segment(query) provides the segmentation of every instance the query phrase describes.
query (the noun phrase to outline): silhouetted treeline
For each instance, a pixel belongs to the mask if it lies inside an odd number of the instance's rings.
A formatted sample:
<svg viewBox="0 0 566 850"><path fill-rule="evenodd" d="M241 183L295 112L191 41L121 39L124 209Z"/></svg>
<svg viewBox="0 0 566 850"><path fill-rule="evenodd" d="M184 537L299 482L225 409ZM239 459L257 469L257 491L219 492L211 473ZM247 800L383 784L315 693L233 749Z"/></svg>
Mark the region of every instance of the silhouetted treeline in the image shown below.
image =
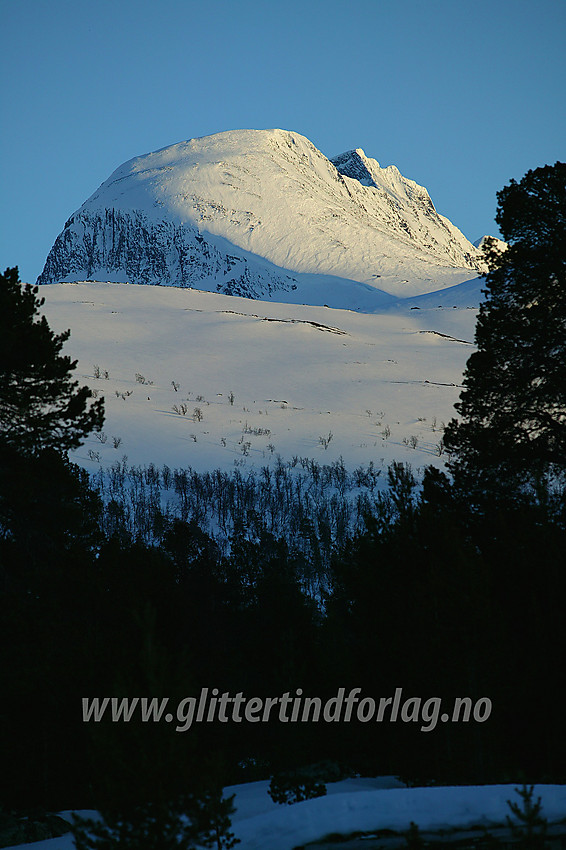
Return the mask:
<svg viewBox="0 0 566 850"><path fill-rule="evenodd" d="M278 456L274 466L245 470L198 472L190 468L171 469L167 466L130 466L123 460L106 469L101 468L92 478L93 487L102 500L101 527L106 537L117 536L159 546L176 518L197 525L213 539L223 555L228 554L236 540L258 541L267 534L286 540L290 553L303 564L303 579L315 594L329 569L333 552L365 527L365 518L375 510L381 499L386 477L373 463L349 471L341 458L329 464L320 464L313 459L296 457L286 463Z"/></svg>
<svg viewBox="0 0 566 850"><path fill-rule="evenodd" d="M185 514L164 511L165 472L141 472L122 487L117 469L102 501L83 473L53 453L26 460L3 453L0 462L2 632L0 636L2 799L7 806L90 807L172 799L211 778L218 784L265 778L278 771L330 759L346 771L399 775L413 782L565 781L566 747L563 694L566 690L564 657L566 516L564 491L538 498L487 502L470 514L466 500L442 474L429 469L421 488L402 464L391 467L386 492L360 482L343 526L336 519L346 503L346 489L329 476L325 522L314 526L325 556L298 541L302 522L313 522L317 509L305 494L317 486L306 469L300 483L283 472L251 478L169 473ZM415 722L224 723L195 724L186 732L175 732L175 722L82 723L82 697L169 697L171 706L206 687L255 697L303 694L324 699L355 687L377 701L403 688L403 699L441 697L449 708L456 697L489 698L494 709L486 722L440 722L427 733ZM211 518L223 532L221 541L209 533Z"/></svg>

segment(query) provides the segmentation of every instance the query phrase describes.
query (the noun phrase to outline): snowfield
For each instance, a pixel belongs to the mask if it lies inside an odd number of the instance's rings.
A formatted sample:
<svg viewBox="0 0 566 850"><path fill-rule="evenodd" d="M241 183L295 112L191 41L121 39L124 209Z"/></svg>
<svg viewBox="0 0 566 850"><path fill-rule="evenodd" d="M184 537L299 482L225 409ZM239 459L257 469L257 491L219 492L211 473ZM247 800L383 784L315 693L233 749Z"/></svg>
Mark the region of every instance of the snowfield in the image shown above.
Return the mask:
<svg viewBox="0 0 566 850"><path fill-rule="evenodd" d="M454 415L453 405L459 396L463 369L473 347L476 312L481 286L476 280L443 291L390 304L379 312L368 314L319 307L266 302L178 288L100 283L61 284L41 287L45 313L54 331L72 330L64 350L79 361L75 376L105 398L106 420L102 435L92 435L73 455L74 460L91 471L127 458L130 465L189 466L198 471L258 467L299 456L329 463L341 457L348 468L371 462L385 469L392 460L407 461L416 469L430 463L442 465L442 424Z"/></svg>
<svg viewBox="0 0 566 850"><path fill-rule="evenodd" d="M476 312L481 296L482 253L448 220L437 212L426 189L391 166L383 168L359 148L330 159L299 133L276 129L229 131L176 144L125 162L69 218L51 250L40 278L48 320L55 330L72 329L67 351L79 361L78 377L106 399L105 433L92 436L73 458L91 470L127 459L130 465L190 466L196 471L258 467L302 457L328 464L342 458L348 468L370 463L383 470L394 460L443 466L442 426L453 416L466 361L472 350Z"/></svg>
<svg viewBox="0 0 566 850"><path fill-rule="evenodd" d="M513 785L375 789L371 787L375 780L346 780L329 786L327 796L285 807L265 804L265 813L246 816L245 806L235 813L232 830L241 841L240 850L290 850L311 842L318 841L331 834L347 835L356 831L369 832L386 829L398 832L406 831L413 820L421 830L433 831L504 825L509 811L507 800L517 801ZM563 820L566 815L566 786L548 785L535 788L536 795L542 797L544 815L550 822ZM249 796L251 791L244 786L235 786L226 793L236 792L235 804L238 805L239 794ZM267 794L267 783L254 783L260 796L263 784L267 800L272 803Z"/></svg>
<svg viewBox="0 0 566 850"><path fill-rule="evenodd" d="M401 833L408 829L412 820L422 831L461 830L477 827L491 829L504 825L510 811L507 801L517 802L518 797L512 785L403 788L394 777L376 779L351 779L327 785L327 796L288 806L277 805L269 798L267 781L234 786L225 789L226 795L235 794L236 811L232 818L232 830L240 842L237 846L240 850L291 850L311 842L319 841L332 834L346 836L354 832L374 833L386 829ZM566 820L566 785L540 785L535 788L535 797L542 797L542 814L551 825ZM38 850L65 850L74 846L72 836L68 834L62 837L18 846ZM92 812L80 814L93 816Z"/></svg>

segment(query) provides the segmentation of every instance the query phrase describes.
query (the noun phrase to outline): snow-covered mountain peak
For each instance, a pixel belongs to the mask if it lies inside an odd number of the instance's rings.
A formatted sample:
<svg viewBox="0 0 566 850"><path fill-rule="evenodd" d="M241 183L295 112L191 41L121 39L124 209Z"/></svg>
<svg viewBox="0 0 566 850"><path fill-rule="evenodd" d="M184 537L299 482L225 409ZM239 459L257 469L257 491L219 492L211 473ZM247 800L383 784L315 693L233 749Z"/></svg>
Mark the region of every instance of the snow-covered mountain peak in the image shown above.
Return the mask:
<svg viewBox="0 0 566 850"><path fill-rule="evenodd" d="M257 297L273 297L329 304L328 277L340 280L346 297L340 306L367 309L368 291L410 296L452 285L477 272L479 252L448 220L437 214L426 189L403 177L394 165L383 169L360 148L330 160L301 134L283 129L257 130L229 130L211 136L195 138L131 159L116 169L68 221L53 247L39 283L88 279L176 285Z"/></svg>
<svg viewBox="0 0 566 850"><path fill-rule="evenodd" d="M499 239L499 238L488 235L484 235L473 243L480 251L483 251L488 240L492 247L496 249L500 252L506 251L509 245L504 241Z"/></svg>
<svg viewBox="0 0 566 850"><path fill-rule="evenodd" d="M391 193L410 200L416 198L434 208L427 190L414 181L403 177L396 165L392 165L382 168L377 160L368 157L361 147L339 155L331 160L341 174L357 180L363 185Z"/></svg>

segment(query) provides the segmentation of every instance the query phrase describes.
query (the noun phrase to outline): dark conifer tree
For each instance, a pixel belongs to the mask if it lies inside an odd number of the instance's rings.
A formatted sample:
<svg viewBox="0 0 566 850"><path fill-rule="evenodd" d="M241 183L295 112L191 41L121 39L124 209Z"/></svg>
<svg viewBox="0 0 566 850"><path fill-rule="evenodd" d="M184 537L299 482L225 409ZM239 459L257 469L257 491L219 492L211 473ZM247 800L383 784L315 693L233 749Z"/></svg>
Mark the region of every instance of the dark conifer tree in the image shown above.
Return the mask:
<svg viewBox="0 0 566 850"><path fill-rule="evenodd" d="M566 470L566 163L558 163L528 172L520 182L513 181L498 193L497 222L509 248L501 252L492 241L485 254L489 265L485 300L480 309L476 331L477 350L468 360L460 402L456 406L462 420L449 422L445 435L445 445L453 455L450 467L458 483L501 494L506 489L536 489L548 475L563 475Z"/></svg>
<svg viewBox="0 0 566 850"><path fill-rule="evenodd" d="M72 687L67 674L60 677L58 672L77 668L75 652L82 639L82 627L92 613L87 601L92 588L91 556L98 543L98 499L90 489L87 475L67 460L66 451L78 446L87 433L103 424L103 401L90 402L90 390L71 378L76 363L60 352L70 333L55 334L39 311L43 303L35 287L20 284L17 267L0 274L0 613L0 677L6 685L3 695L3 723L0 732L0 760L6 766L0 796L16 805L33 805L55 799L68 781L56 764L65 762L65 772L73 770L73 753L80 750L76 728L69 733L70 695ZM65 757L53 758L54 742L64 740ZM42 723L33 720L34 706L42 705Z"/></svg>
<svg viewBox="0 0 566 850"><path fill-rule="evenodd" d="M71 375L77 363L60 352L70 333L55 334L39 311L45 300L38 297L38 288L20 282L17 266L0 275L0 541L9 541L25 562L30 564L38 558L43 561L49 549L62 551L70 541L71 525L80 537L89 518L84 515L85 500L90 499L85 476L66 459L66 451L77 447L89 432L102 426L104 412L102 399L91 402L91 390L86 386L81 387Z"/></svg>
<svg viewBox="0 0 566 850"><path fill-rule="evenodd" d="M103 419L103 399L88 403L93 394L87 386L80 386L71 376L77 362L60 352L71 331L56 335L39 311L45 300L38 297L38 288L19 282L18 268L13 267L0 274L0 435L3 446L15 449L20 453L35 454L46 448L54 448L63 452L78 446L83 438L94 429L100 429Z"/></svg>

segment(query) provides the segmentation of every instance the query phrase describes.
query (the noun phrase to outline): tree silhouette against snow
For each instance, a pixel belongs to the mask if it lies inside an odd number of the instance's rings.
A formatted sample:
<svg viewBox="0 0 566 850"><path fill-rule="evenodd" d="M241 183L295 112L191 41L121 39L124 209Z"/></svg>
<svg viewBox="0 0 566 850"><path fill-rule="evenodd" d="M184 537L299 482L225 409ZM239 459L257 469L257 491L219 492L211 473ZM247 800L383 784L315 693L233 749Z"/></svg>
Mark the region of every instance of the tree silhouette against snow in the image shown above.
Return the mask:
<svg viewBox="0 0 566 850"><path fill-rule="evenodd" d="M452 454L450 466L457 482L472 490L498 492L536 491L550 477L562 477L566 471L566 163L557 162L528 172L519 183L513 180L497 194L498 202L496 221L508 246L507 250L499 250L494 241L488 241L486 252L488 264L486 299L480 308L476 330L477 351L469 358L464 377L464 389L456 406L461 418L448 423L444 439L446 447Z"/></svg>
<svg viewBox="0 0 566 850"><path fill-rule="evenodd" d="M54 449L63 452L77 447L85 436L93 430L99 430L103 421L103 398L91 403L92 391L86 386L81 386L71 377L77 363L61 353L63 345L70 335L70 331L57 335L50 328L46 318L38 313L45 300L38 297L38 287L20 283L17 266L0 275L0 437L2 446L26 455L35 455L45 449Z"/></svg>

